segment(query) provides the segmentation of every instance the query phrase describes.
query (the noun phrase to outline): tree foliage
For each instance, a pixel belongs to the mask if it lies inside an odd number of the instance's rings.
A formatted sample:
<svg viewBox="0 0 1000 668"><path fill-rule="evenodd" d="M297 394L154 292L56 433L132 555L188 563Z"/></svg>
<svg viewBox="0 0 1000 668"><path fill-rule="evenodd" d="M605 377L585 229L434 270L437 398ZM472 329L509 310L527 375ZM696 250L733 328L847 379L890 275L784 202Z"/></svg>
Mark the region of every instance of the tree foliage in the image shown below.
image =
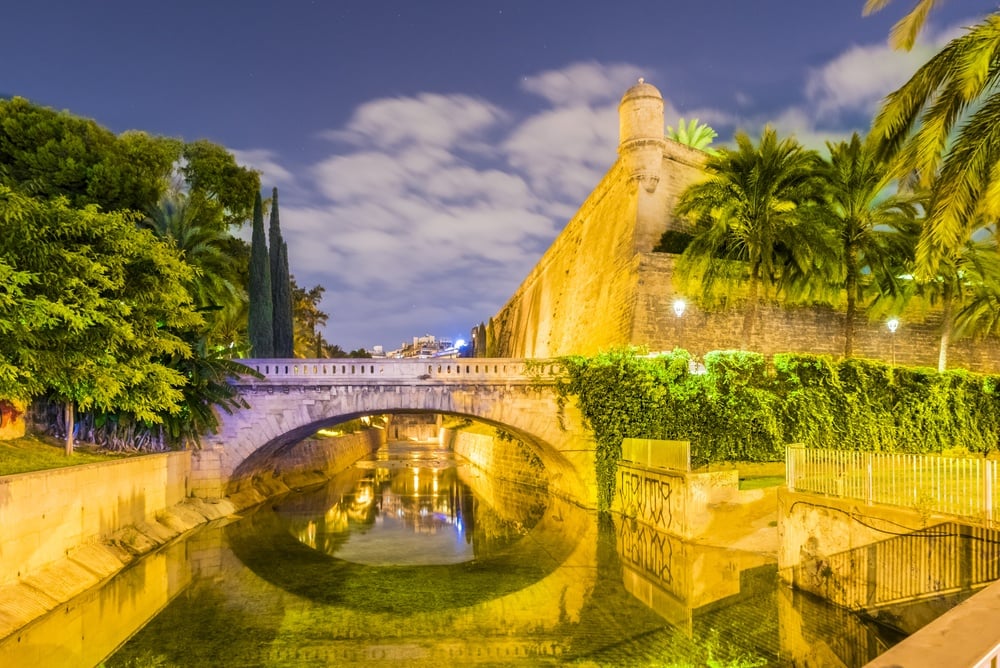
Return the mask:
<svg viewBox="0 0 1000 668"><path fill-rule="evenodd" d="M93 204L105 211L127 210L145 211L156 203L167 187L167 177L181 153L181 142L172 139L153 137L141 132L130 132L118 137L93 121L35 105L22 98L0 100L0 184L42 198L65 197L71 207L80 208Z"/></svg>
<svg viewBox="0 0 1000 668"><path fill-rule="evenodd" d="M909 272L912 264L912 246L919 232L918 209L919 198L911 191L890 193L891 175L887 165L877 154L876 148L871 141L863 141L856 132L850 140L827 144L831 156L818 167L825 187L825 216L837 239L837 264L831 287L836 294L843 288L846 299L844 354L848 357L853 355L854 332L859 309L879 298L890 299L902 295L905 285L899 278Z"/></svg>
<svg viewBox="0 0 1000 668"><path fill-rule="evenodd" d="M713 154L718 152L710 148L710 144L719 134L707 124L700 123L698 119L691 119L690 123L685 123L685 119L680 117L676 131L672 126L667 126L666 136L682 144Z"/></svg>
<svg viewBox="0 0 1000 668"><path fill-rule="evenodd" d="M945 261L965 243L972 231L971 226L984 217L994 221L1000 214L1000 176L995 166L1000 160L1000 94L1000 13L994 13L949 43L916 72L908 82L887 97L874 122L872 133L882 144L885 154L893 156L897 176L913 176L930 192L925 223L916 252L916 271L922 279L936 274L940 262Z"/></svg>
<svg viewBox="0 0 1000 668"><path fill-rule="evenodd" d="M81 410L126 411L143 421L159 423L163 412L176 412L185 378L162 361L167 356L189 357L191 350L179 333L202 325L185 285L193 273L175 249L157 239L147 230L136 229L136 216L123 212L102 213L94 204L81 209L72 208L64 197L42 202L0 185L0 218L5 234L0 237L0 265L13 272L13 290L7 289L6 311L0 317L6 333L0 340L0 368L17 368L17 384L0 388L5 395L25 398L46 394ZM68 433L68 449L73 444Z"/></svg>

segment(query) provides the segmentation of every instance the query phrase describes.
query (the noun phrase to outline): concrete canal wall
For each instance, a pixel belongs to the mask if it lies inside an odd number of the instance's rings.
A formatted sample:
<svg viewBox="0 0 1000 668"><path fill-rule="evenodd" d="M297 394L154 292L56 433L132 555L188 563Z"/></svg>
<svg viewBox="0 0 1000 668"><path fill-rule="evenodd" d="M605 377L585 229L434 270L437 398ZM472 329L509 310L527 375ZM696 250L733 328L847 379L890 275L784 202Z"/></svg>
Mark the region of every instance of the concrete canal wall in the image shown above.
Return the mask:
<svg viewBox="0 0 1000 668"><path fill-rule="evenodd" d="M65 557L70 550L84 544L108 537L126 526L155 520L156 515L181 502L188 496L187 484L190 468L190 452L174 452L9 476L0 478L0 524L4 536L0 543L0 586L15 582L21 577Z"/></svg>

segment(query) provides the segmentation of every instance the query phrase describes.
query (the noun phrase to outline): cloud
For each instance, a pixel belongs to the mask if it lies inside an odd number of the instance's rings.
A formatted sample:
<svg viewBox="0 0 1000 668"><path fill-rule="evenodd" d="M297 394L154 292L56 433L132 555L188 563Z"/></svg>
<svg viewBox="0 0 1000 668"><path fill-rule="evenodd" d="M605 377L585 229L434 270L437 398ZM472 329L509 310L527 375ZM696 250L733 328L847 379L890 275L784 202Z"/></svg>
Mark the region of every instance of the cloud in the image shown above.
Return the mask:
<svg viewBox="0 0 1000 668"><path fill-rule="evenodd" d="M248 167L261 173L263 183L279 185L293 184L294 176L278 162L278 156L272 151L265 149L249 149L245 150L229 149L238 164Z"/></svg>
<svg viewBox="0 0 1000 668"><path fill-rule="evenodd" d="M523 79L521 87L527 91L540 96L556 107L600 104L612 101L616 102L629 87L635 84L638 78L643 75L643 70L635 65L622 63L605 65L595 62L572 64L564 68L546 71ZM645 78L650 78L652 73L646 71Z"/></svg>
<svg viewBox="0 0 1000 668"><path fill-rule="evenodd" d="M886 44L864 45L853 46L828 63L810 72L805 87L806 97L820 119L834 122L846 113L859 112L872 116L883 98L907 81L917 70L925 62L950 40L959 35L962 31L959 27L953 26L939 31L929 31L925 40L919 43L910 51L893 50Z"/></svg>
<svg viewBox="0 0 1000 668"><path fill-rule="evenodd" d="M469 139L478 142L485 132L503 120L506 115L500 108L484 100L461 94L448 95L424 93L413 97L378 99L359 106L344 128L325 132L322 136L358 146L368 146L384 149L392 149L410 145L450 147L460 140Z"/></svg>

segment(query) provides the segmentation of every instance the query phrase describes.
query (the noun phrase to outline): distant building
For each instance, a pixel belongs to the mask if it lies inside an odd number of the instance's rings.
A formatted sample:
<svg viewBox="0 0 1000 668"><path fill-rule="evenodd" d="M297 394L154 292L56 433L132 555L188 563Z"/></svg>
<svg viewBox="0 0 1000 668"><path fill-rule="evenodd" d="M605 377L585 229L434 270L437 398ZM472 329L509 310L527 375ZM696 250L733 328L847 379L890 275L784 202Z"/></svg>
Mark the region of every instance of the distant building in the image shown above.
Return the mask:
<svg viewBox="0 0 1000 668"><path fill-rule="evenodd" d="M421 337L414 337L411 343L402 343L399 349L386 353L385 356L391 358L446 358L459 356L459 350L450 339L439 339L432 335L427 334Z"/></svg>

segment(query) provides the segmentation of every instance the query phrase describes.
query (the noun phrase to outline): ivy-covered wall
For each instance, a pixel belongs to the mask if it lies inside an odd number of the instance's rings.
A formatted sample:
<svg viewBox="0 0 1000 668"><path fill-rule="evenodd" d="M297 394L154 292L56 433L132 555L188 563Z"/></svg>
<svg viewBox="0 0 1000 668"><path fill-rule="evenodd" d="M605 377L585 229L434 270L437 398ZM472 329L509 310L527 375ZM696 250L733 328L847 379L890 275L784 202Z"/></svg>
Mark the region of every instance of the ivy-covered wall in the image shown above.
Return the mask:
<svg viewBox="0 0 1000 668"><path fill-rule="evenodd" d="M615 474L623 437L642 437L691 441L693 465L722 461L777 461L783 459L785 444L802 442L806 447L888 452L934 453L952 449L984 454L1000 449L1000 377L954 370L941 373L925 368L894 366L878 361L797 354L777 354L768 362L762 354L740 351L709 352L703 358L705 374L690 373L690 355L682 350L655 357L645 357L633 350L618 350L591 357L564 357L566 376L559 390L564 397L574 397L593 430L598 446L596 460L600 507L607 509L613 497Z"/></svg>

